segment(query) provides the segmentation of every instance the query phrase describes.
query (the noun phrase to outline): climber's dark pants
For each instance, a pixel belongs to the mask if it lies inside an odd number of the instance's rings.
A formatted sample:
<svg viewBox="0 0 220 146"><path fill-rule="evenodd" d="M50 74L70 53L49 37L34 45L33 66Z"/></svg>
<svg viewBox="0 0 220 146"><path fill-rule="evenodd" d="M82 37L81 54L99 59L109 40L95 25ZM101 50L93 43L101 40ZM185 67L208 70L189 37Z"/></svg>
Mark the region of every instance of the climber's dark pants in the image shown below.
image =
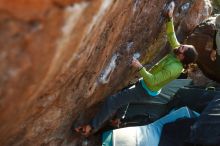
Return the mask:
<svg viewBox="0 0 220 146"><path fill-rule="evenodd" d="M148 92L142 87L140 80L136 84L121 91L117 93L112 96L109 96L104 103L99 113L97 113L93 120L92 119L91 125L94 129L94 132L98 130L103 124L105 122L116 113L116 111L124 105L126 105L133 102L136 103L140 103L146 101L151 97L153 97L146 93Z"/></svg>

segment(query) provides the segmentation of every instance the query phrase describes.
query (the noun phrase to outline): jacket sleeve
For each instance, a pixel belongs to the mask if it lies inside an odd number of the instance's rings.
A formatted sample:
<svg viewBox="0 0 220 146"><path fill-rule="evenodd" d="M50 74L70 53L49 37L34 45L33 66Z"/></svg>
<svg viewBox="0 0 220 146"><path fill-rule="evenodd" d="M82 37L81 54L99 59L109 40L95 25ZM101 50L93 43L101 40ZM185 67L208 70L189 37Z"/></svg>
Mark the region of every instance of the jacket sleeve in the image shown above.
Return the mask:
<svg viewBox="0 0 220 146"><path fill-rule="evenodd" d="M182 67L174 63L175 64L171 64L165 68L161 69L161 71L160 71L155 74L151 74L150 72L146 71L145 67L144 69L143 67L139 72L140 74L143 78L146 84L150 89L154 87L155 86L159 85L165 81L175 78L180 75L180 74L182 71Z"/></svg>
<svg viewBox="0 0 220 146"><path fill-rule="evenodd" d="M174 29L173 20L173 18L169 20L168 21L166 24L166 32L168 40L170 44L173 49L180 46L180 44L177 39L176 36Z"/></svg>

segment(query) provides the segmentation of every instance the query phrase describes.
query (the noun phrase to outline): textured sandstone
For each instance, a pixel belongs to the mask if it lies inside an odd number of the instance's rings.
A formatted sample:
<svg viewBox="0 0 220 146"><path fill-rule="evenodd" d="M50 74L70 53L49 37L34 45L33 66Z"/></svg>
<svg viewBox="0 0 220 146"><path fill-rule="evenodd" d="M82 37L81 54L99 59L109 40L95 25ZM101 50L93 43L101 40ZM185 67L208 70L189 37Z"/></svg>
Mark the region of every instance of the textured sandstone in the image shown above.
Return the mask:
<svg viewBox="0 0 220 146"><path fill-rule="evenodd" d="M14 0L13 2L8 0L0 0L0 7L0 105L0 145L8 146L15 145L82 145L82 139L79 135L70 133L72 124L88 122L97 110L96 105L107 96L118 90L128 83L130 79L134 78L134 71L128 66L127 62L130 57L136 56L145 63L152 64L155 54L157 59L161 58L165 52L166 39L164 31L164 25L165 21L161 14L167 0L129 0L125 1L113 0L67 0L63 1L59 0ZM191 0L178 0L175 12L175 21L179 39L183 40L193 29L198 24L210 14L211 8L209 1L205 0L196 0L192 2ZM96 142L94 136L88 145L97 145L92 143Z"/></svg>

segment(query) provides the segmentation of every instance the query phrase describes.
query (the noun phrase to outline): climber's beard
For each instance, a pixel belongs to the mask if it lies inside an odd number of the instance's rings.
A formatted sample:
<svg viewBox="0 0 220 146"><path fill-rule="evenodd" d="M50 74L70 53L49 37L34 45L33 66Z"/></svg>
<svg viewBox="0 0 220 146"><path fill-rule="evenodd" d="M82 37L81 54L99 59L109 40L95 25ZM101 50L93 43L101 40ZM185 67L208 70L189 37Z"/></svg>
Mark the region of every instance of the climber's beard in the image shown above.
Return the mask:
<svg viewBox="0 0 220 146"><path fill-rule="evenodd" d="M180 53L179 48L175 48L174 50L173 48L173 52L177 57L177 55L181 54L181 51Z"/></svg>

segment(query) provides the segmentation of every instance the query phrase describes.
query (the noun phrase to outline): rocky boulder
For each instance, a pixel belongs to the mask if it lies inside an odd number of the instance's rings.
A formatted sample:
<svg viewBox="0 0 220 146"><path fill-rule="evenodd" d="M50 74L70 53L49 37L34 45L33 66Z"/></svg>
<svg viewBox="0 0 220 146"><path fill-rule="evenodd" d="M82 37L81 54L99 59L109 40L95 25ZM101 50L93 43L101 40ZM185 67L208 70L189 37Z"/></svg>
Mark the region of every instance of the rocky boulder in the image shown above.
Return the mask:
<svg viewBox="0 0 220 146"><path fill-rule="evenodd" d="M129 0L125 1L107 0L31 0L1 0L0 5L0 99L0 145L8 146L19 145L56 145L71 146L87 144L88 145L93 145L97 139L93 138L88 142L82 144L83 140L81 136L72 133L71 126L75 124L88 122L98 109L96 105L103 100L107 96L115 92L124 86L129 83L130 79L134 79L135 72L128 64L128 60L133 56L135 56L144 63L151 65L152 62L161 58L167 52L166 47L165 20L161 13L167 2L166 0ZM186 37L199 23L210 15L211 11L211 6L209 0L176 0L175 19L175 24L179 40L182 42Z"/></svg>
<svg viewBox="0 0 220 146"><path fill-rule="evenodd" d="M197 63L199 67L206 76L212 80L220 82L220 75L219 77L220 71L220 56L219 58L218 56L216 61L212 61L210 57L210 55L213 48L214 50L216 46L215 43L215 36L216 32L215 27L215 18L217 18L213 16L205 20L200 24L196 27L192 34L187 38L186 42L187 44L191 44L195 46L197 51L198 51L199 55Z"/></svg>

